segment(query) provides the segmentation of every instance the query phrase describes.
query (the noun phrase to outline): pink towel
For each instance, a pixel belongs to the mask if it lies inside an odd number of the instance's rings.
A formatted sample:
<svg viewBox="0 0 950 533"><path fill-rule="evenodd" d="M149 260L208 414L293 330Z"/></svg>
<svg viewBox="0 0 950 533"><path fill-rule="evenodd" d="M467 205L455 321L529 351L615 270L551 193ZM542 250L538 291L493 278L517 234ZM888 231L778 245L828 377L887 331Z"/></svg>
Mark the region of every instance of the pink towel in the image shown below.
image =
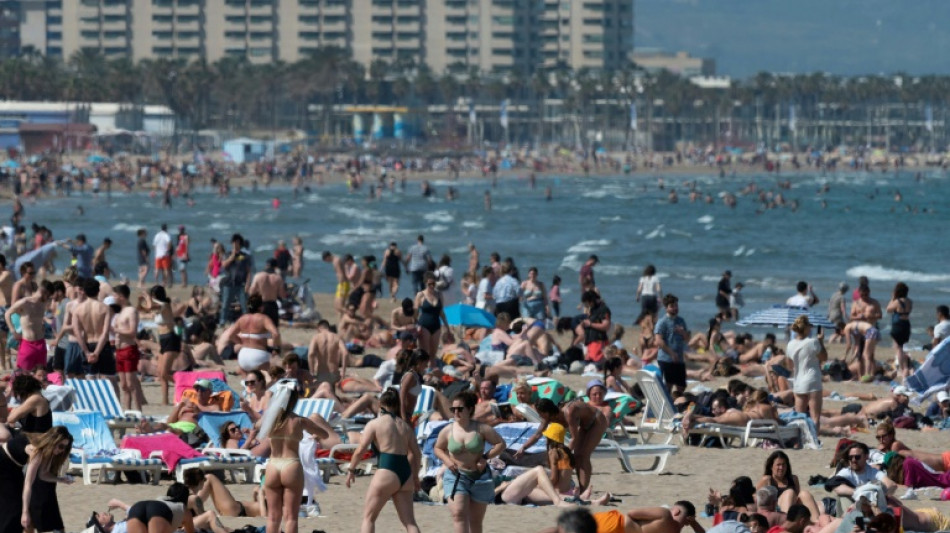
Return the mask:
<svg viewBox="0 0 950 533"><path fill-rule="evenodd" d="M172 472L176 467L178 462L183 459L203 457L203 455L183 442L176 434L166 432L153 434L139 435L128 435L123 438L121 447L139 450L143 458L148 458L153 451L161 451L161 459Z"/></svg>
<svg viewBox="0 0 950 533"><path fill-rule="evenodd" d="M181 396L184 390L192 388L195 382L200 379L217 379L227 383L226 375L221 371L198 371L188 372L180 371L174 373L175 389L175 402L181 402Z"/></svg>

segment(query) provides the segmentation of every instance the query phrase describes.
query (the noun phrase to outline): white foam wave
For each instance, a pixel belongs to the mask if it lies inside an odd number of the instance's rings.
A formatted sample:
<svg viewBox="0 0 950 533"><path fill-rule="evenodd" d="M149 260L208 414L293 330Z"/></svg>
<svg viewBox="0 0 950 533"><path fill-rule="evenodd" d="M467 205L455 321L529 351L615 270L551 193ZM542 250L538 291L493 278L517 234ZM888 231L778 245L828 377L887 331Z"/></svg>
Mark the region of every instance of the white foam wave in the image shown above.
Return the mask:
<svg viewBox="0 0 950 533"><path fill-rule="evenodd" d="M322 251L320 252L309 250L304 250L303 256L305 260L310 261L322 261Z"/></svg>
<svg viewBox="0 0 950 533"><path fill-rule="evenodd" d="M665 225L661 224L645 236L645 239L651 240L660 237L665 237L666 235L665 229Z"/></svg>
<svg viewBox="0 0 950 533"><path fill-rule="evenodd" d="M746 251L745 255L746 257L751 256L756 252L756 249L754 248L750 248L750 249Z"/></svg>
<svg viewBox="0 0 950 533"><path fill-rule="evenodd" d="M112 228L113 231L122 231L135 233L143 226L123 223L116 223Z"/></svg>
<svg viewBox="0 0 950 533"><path fill-rule="evenodd" d="M567 252L572 254L585 253L589 253L597 251L605 247L610 245L610 241L605 239L600 239L598 240L588 240L582 241L568 248Z"/></svg>
<svg viewBox="0 0 950 533"><path fill-rule="evenodd" d="M604 189L595 190L589 191L582 193L582 197L600 199L605 198L612 193Z"/></svg>
<svg viewBox="0 0 950 533"><path fill-rule="evenodd" d="M714 228L714 224L708 224L704 226L704 229L708 231Z"/></svg>
<svg viewBox="0 0 950 533"><path fill-rule="evenodd" d="M462 224L462 227L479 229L485 227L485 222L478 220L472 220L468 221L464 221Z"/></svg>
<svg viewBox="0 0 950 533"><path fill-rule="evenodd" d="M396 222L392 217L383 216L376 212L365 207L361 208L343 206L339 205L330 205L330 210L334 212L356 220L362 220L376 222Z"/></svg>
<svg viewBox="0 0 950 533"><path fill-rule="evenodd" d="M714 221L714 217L710 215L705 215L698 218L697 222L701 224L709 224L713 222Z"/></svg>
<svg viewBox="0 0 950 533"><path fill-rule="evenodd" d="M733 255L737 257L738 256L742 255L745 251L745 249L744 245L740 245L733 253Z"/></svg>
<svg viewBox="0 0 950 533"><path fill-rule="evenodd" d="M680 230L672 229L671 228L670 233L676 235L689 238L692 238L692 233Z"/></svg>
<svg viewBox="0 0 950 533"><path fill-rule="evenodd" d="M601 217L599 221L606 222L618 221L622 220L621 216L617 215L618 216L608 217Z"/></svg>
<svg viewBox="0 0 950 533"><path fill-rule="evenodd" d="M596 270L597 274L602 274L608 276L626 276L639 275L642 269L641 269L634 265L611 265L599 264Z"/></svg>
<svg viewBox="0 0 950 533"><path fill-rule="evenodd" d="M231 225L227 223L213 222L207 228L219 231L225 231L230 229Z"/></svg>
<svg viewBox="0 0 950 533"><path fill-rule="evenodd" d="M886 268L880 265L858 265L847 270L846 275L850 278L856 278L862 275L873 281L895 281L912 282L931 283L946 282L950 281L950 274L938 274Z"/></svg>
<svg viewBox="0 0 950 533"><path fill-rule="evenodd" d="M574 254L568 255L563 258L561 263L558 269L566 269L574 271L579 271L584 262L579 255Z"/></svg>
<svg viewBox="0 0 950 533"><path fill-rule="evenodd" d="M440 210L425 214L423 217L426 221L432 222L449 223L453 222L455 219L454 215L447 211L443 210Z"/></svg>
<svg viewBox="0 0 950 533"><path fill-rule="evenodd" d="M450 229L449 226L443 225L435 225L433 226L427 230L428 232L439 233L447 231Z"/></svg>

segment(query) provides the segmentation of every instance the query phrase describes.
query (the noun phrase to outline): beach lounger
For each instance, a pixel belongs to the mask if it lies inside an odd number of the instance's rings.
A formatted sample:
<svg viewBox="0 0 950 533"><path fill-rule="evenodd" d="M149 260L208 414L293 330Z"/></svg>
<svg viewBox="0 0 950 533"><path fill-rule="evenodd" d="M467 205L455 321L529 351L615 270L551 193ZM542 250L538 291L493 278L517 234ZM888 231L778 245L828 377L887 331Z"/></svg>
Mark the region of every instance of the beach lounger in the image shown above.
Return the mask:
<svg viewBox="0 0 950 533"><path fill-rule="evenodd" d="M786 442L794 440L800 442L802 437L800 425L782 426L779 422L769 419L752 419L744 426L734 426L711 423L698 424L689 430L689 434L697 434L702 436L699 446L703 446L710 437L719 437L725 447L743 447L755 445L760 441L766 439L778 442L780 446L784 447Z"/></svg>
<svg viewBox="0 0 950 533"><path fill-rule="evenodd" d="M67 385L76 391L76 402L74 407L80 411L96 411L102 413L110 428L117 431L121 438L127 429L136 427L142 421L154 421L154 418L144 416L141 411L129 410L122 410L112 382L106 379L73 379L67 379Z"/></svg>
<svg viewBox="0 0 950 533"><path fill-rule="evenodd" d="M213 452L203 453L196 450L187 445L175 433L165 432L137 435L129 435L123 438L122 449L136 449L149 458L160 458L166 470L173 473L177 481L184 482L184 471L196 468L200 468L206 471L215 470L223 470L229 473L233 482L239 482L239 474L245 482L251 482L257 461L252 457L241 455L225 455Z"/></svg>
<svg viewBox="0 0 950 533"><path fill-rule="evenodd" d="M637 430L640 440L644 443L648 443L656 434L666 438L662 444L669 444L675 436L681 435L679 426L677 422L678 414L673 405L673 401L664 384L653 373L641 370L637 372L636 380L646 399L641 420L637 426Z"/></svg>
<svg viewBox="0 0 950 533"><path fill-rule="evenodd" d="M144 459L137 450L122 450L116 446L111 430L101 412L87 411L74 411L72 412L53 412L53 425L66 427L74 439L73 449L69 457L68 470L81 472L84 485L92 484L93 474L96 473L96 482L101 483L104 478L110 478L114 481L118 480L117 472L144 472L152 484L159 484L163 463L158 459Z"/></svg>

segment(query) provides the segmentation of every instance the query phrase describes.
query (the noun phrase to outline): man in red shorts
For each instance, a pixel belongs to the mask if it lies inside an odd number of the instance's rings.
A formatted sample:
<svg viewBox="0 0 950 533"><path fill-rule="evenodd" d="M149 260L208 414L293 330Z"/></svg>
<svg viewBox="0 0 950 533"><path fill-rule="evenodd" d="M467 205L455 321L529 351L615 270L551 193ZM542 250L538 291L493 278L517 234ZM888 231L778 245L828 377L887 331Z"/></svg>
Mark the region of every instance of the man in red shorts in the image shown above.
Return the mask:
<svg viewBox="0 0 950 533"><path fill-rule="evenodd" d="M113 308L119 308L113 320L113 330L115 334L115 347L116 369L119 379L122 402L125 409L132 409L133 402L137 410L141 411L143 394L137 373L140 356L137 344L137 332L139 317L137 309L129 304L130 290L126 284L115 286L113 296L115 303Z"/></svg>

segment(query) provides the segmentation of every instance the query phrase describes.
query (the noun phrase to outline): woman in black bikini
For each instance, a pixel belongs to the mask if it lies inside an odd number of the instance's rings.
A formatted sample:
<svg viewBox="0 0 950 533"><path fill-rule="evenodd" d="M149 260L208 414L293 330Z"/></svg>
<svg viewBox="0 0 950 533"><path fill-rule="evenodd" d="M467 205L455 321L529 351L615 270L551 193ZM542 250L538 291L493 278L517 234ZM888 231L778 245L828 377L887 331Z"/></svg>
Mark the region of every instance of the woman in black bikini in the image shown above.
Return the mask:
<svg viewBox="0 0 950 533"><path fill-rule="evenodd" d="M413 492L420 490L419 473L421 462L421 452L416 441L412 427L399 417L400 409L399 395L393 390L388 388L380 397L380 416L366 425L358 448L354 451L346 481L347 489L355 482L355 475L359 459L369 447L378 451L378 468L371 481L366 493L361 533L372 533L375 529L375 522L387 501L392 500L400 520L408 533L418 533L419 529L414 518L413 503Z"/></svg>
<svg viewBox="0 0 950 533"><path fill-rule="evenodd" d="M766 460L764 473L756 485L756 489L766 486L773 486L778 490L777 500L778 508L786 510L795 504L801 504L809 508L814 516L818 516L819 509L813 496L806 490L802 490L797 476L793 475L789 459L786 453L780 450L772 453Z"/></svg>
<svg viewBox="0 0 950 533"><path fill-rule="evenodd" d="M436 279L433 273L427 272L424 277L425 288L416 295L414 304L418 312L417 323L419 327L419 347L431 357L435 357L438 351L440 340L440 333L443 323L448 325L443 308L443 301L441 293L436 290Z"/></svg>
<svg viewBox="0 0 950 533"><path fill-rule="evenodd" d="M609 422L604 414L598 408L578 399L566 403L560 408L548 399L540 399L536 405L536 409L543 420L535 434L527 440L519 451L515 453L515 458L521 457L524 451L538 441L549 423L556 422L567 428L573 436L569 447L574 455L579 484L578 489L579 494L585 493L590 485L592 473L591 455L603 437L608 427Z"/></svg>
<svg viewBox="0 0 950 533"><path fill-rule="evenodd" d="M900 372L903 377L907 377L913 373L914 369L910 362L910 358L902 347L909 341L911 333L911 326L909 318L913 308L913 302L908 297L909 288L904 282L898 282L894 288L891 300L886 307L886 312L892 313L892 322L890 335L894 341L895 353L899 363Z"/></svg>

